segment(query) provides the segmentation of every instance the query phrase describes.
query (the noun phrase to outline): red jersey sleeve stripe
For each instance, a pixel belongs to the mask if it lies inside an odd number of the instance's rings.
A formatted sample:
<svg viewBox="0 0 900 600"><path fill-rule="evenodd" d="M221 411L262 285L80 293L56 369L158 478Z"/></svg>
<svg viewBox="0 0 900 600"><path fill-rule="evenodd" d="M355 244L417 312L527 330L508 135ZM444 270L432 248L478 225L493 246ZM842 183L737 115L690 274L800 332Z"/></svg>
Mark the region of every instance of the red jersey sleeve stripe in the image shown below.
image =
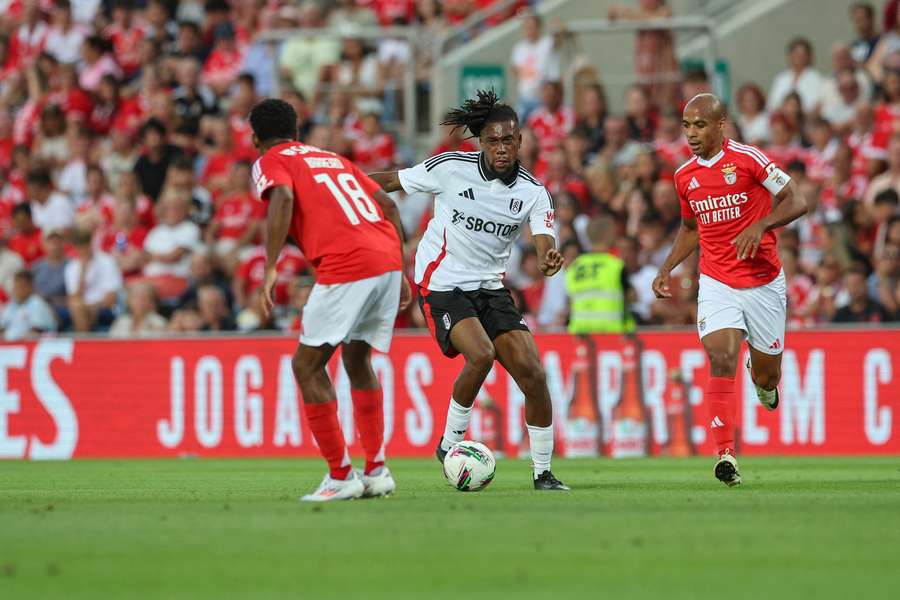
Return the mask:
<svg viewBox="0 0 900 600"><path fill-rule="evenodd" d="M743 150L738 148L731 148L734 152L751 157L754 161L758 163L759 166L765 168L769 163L764 161L754 154L748 151Z"/></svg>
<svg viewBox="0 0 900 600"><path fill-rule="evenodd" d="M764 168L767 165L772 162L762 151L754 147L736 143L732 143L732 146L735 151L739 151L754 157Z"/></svg>
<svg viewBox="0 0 900 600"><path fill-rule="evenodd" d="M435 260L429 263L423 275L422 281L418 283L419 287L427 290L433 273L445 258L447 253L446 252L447 240L446 231L445 229L443 236L443 243L441 251Z"/></svg>

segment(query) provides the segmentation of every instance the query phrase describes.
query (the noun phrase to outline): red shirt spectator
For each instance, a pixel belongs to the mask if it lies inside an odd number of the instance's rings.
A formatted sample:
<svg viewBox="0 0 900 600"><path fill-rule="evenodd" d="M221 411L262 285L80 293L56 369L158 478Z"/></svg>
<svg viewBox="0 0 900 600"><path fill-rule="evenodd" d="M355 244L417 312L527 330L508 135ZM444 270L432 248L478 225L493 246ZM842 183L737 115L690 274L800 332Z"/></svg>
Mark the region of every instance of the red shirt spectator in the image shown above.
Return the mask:
<svg viewBox="0 0 900 600"><path fill-rule="evenodd" d="M369 5L378 17L381 24L385 26L389 26L394 24L396 20L401 20L405 23L411 22L415 15L415 4L414 0L364 0L356 2L363 6Z"/></svg>
<svg viewBox="0 0 900 600"><path fill-rule="evenodd" d="M24 21L15 32L9 41L9 47L7 59L7 66L16 69L23 69L31 64L44 49L49 31L47 24L40 19L40 14L36 4L32 3L24 17Z"/></svg>
<svg viewBox="0 0 900 600"><path fill-rule="evenodd" d="M239 265L236 275L236 282L243 294L235 294L239 298L245 298L260 288L264 282L265 275L266 249L262 246L257 246L247 253ZM288 302L288 286L291 280L305 271L308 264L300 250L293 246L288 245L283 248L276 264L276 269L278 273L278 281L276 285L274 295L276 304L283 305Z"/></svg>
<svg viewBox="0 0 900 600"><path fill-rule="evenodd" d="M562 86L557 82L546 82L543 88L543 105L534 111L528 118L527 126L533 130L538 140L541 154L545 154L559 147L564 139L575 125L575 112L569 107L562 105Z"/></svg>
<svg viewBox="0 0 900 600"><path fill-rule="evenodd" d="M363 132L354 136L352 144L352 160L365 172L386 170L396 164L396 150L393 136L383 132L379 132L372 135Z"/></svg>
<svg viewBox="0 0 900 600"><path fill-rule="evenodd" d="M126 76L134 75L140 67L140 49L142 40L147 36L147 31L142 25L133 23L132 14L132 9L126 6L114 5L113 12L113 21L105 31L106 37L111 41L114 57Z"/></svg>
<svg viewBox="0 0 900 600"><path fill-rule="evenodd" d="M20 255L25 262L26 266L30 266L44 255L41 231L35 227L32 231L16 233L8 241L8 247L13 251Z"/></svg>
<svg viewBox="0 0 900 600"><path fill-rule="evenodd" d="M251 222L264 220L266 216L266 205L256 200L250 190L240 193L233 193L226 196L218 203L212 221L216 228L216 240L241 240Z"/></svg>

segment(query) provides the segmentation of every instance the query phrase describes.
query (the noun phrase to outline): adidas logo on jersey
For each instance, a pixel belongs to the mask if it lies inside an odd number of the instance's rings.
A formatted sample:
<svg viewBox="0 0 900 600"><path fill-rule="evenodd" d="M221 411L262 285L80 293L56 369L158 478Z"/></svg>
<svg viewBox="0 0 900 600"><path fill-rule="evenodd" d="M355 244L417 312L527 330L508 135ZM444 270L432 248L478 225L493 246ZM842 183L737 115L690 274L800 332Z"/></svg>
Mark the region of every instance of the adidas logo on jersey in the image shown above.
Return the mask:
<svg viewBox="0 0 900 600"><path fill-rule="evenodd" d="M472 188L463 191L458 194L461 197L463 197L470 200L474 200L475 199L474 192Z"/></svg>
<svg viewBox="0 0 900 600"><path fill-rule="evenodd" d="M724 424L722 420L717 416L715 416L711 422L710 427L712 429L717 428L724 427Z"/></svg>
<svg viewBox="0 0 900 600"><path fill-rule="evenodd" d="M701 186L700 185L696 177L692 177L688 187L688 191L695 190L693 189L697 189Z"/></svg>

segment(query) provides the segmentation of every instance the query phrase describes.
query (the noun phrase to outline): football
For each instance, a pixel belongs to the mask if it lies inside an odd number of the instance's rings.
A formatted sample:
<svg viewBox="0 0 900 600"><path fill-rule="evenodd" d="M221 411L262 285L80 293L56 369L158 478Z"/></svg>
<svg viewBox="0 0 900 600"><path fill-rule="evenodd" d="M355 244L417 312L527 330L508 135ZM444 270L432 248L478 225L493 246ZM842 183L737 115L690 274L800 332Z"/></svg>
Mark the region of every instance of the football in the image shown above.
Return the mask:
<svg viewBox="0 0 900 600"><path fill-rule="evenodd" d="M471 441L462 441L452 446L445 458L443 464L444 475L450 485L461 491L478 491L487 487L494 478L496 467L496 461L490 450L483 443Z"/></svg>

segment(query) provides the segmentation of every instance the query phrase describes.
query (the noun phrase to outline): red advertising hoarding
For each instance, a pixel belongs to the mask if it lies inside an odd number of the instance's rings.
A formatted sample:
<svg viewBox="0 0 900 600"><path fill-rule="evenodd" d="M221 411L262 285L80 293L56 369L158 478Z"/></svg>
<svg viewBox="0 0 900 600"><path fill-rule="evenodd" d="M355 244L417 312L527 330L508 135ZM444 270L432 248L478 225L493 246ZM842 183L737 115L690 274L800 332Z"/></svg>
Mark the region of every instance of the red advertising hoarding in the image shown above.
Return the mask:
<svg viewBox="0 0 900 600"><path fill-rule="evenodd" d="M0 345L0 458L63 459L86 457L248 456L310 456L318 454L305 422L290 363L296 341L286 338L212 338L129 341L47 338L38 342ZM571 335L549 334L537 337L555 410L558 448L573 455L585 454L585 433L596 436L595 451L627 455L635 450L634 440L646 440L645 451L654 454L712 453L702 389L708 373L705 356L693 332L640 334L637 364L619 337L596 337L590 351ZM770 414L760 407L745 369L739 369L739 448L742 453L775 455L900 454L900 330L792 332L784 356L780 409ZM432 340L420 335L397 335L389 355L375 355L372 363L384 387L388 455L429 457L440 436L452 383L463 362L442 357ZM509 455L524 451L524 396L498 364L481 392L470 435ZM354 434L348 380L336 359L331 366L346 436L356 457L362 455ZM638 373L636 432L623 425L625 402L620 402L631 372ZM586 429L575 422L578 399L590 398Z"/></svg>

